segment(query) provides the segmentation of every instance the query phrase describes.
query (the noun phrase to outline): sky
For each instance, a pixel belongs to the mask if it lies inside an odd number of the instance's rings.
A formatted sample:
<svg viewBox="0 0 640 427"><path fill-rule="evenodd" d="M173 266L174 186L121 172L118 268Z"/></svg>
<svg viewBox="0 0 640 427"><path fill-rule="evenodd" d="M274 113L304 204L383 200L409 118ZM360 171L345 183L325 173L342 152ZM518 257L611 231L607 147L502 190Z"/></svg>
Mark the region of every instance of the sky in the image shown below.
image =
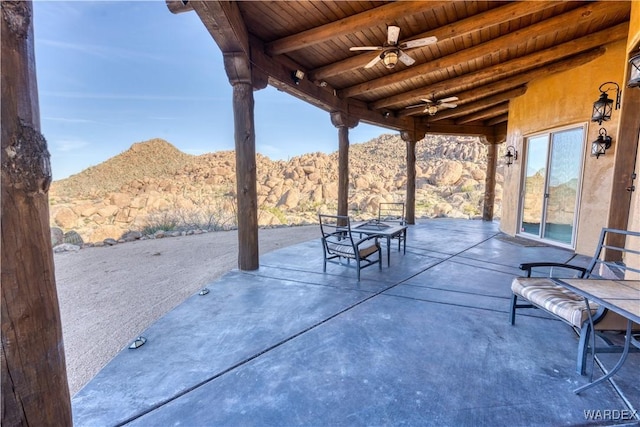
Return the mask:
<svg viewBox="0 0 640 427"><path fill-rule="evenodd" d="M195 13L171 14L163 0L135 1L55 1L35 0L33 4L36 64L42 132L48 143L54 180L62 179L124 152L134 143L156 138L165 139L185 153L196 155L234 149L232 101L232 90L225 73L220 50ZM255 105L256 151L275 160L283 160L306 153L317 152L332 153L338 150L338 131L331 123L328 113L269 86L254 93ZM350 131L350 143L360 143L393 131L362 123Z"/></svg>

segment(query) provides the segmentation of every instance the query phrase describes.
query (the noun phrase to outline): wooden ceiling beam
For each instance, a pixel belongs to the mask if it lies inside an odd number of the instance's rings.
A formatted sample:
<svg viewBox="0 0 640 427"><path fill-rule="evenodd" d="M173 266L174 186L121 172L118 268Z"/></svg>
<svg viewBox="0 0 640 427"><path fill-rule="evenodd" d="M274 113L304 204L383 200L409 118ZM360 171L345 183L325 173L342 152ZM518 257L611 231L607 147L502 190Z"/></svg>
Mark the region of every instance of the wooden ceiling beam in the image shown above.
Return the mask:
<svg viewBox="0 0 640 427"><path fill-rule="evenodd" d="M557 32L558 28L574 27L588 21L596 20L609 14L624 10L629 10L630 6L626 3L611 4L607 2L594 2L519 30L466 49L460 50L452 54L375 79L341 90L340 95L345 98L354 97L360 94L381 89L401 82L410 84L412 80L422 79L424 75L470 61L484 57L491 52L498 52L514 46L524 44L538 37Z"/></svg>
<svg viewBox="0 0 640 427"><path fill-rule="evenodd" d="M527 88L526 86L519 86L517 88L485 98L478 100L456 108L439 112L435 116L431 117L433 121L437 121L466 115L475 113L484 109L504 102L520 96L526 92Z"/></svg>
<svg viewBox="0 0 640 427"><path fill-rule="evenodd" d="M190 1L189 3L193 8L223 53L240 52L244 52L248 57L249 53L249 36L244 22L237 5L236 2L207 0L208 1Z"/></svg>
<svg viewBox="0 0 640 427"><path fill-rule="evenodd" d="M541 0L534 2L513 2L467 18L411 37L411 39L434 36L441 40L461 36L515 19L547 9L561 3L557 1L546 2ZM337 62L309 71L310 79L319 81L342 73L362 67L371 60L371 52L364 54L359 54ZM405 2L397 2L402 5Z"/></svg>
<svg viewBox="0 0 640 427"><path fill-rule="evenodd" d="M462 125L435 123L428 122L428 118L424 118L422 119L416 119L415 128L417 132L425 134L459 135L470 136L485 136L494 134L494 128L489 126L477 125Z"/></svg>
<svg viewBox="0 0 640 427"><path fill-rule="evenodd" d="M462 125L467 123L479 121L484 120L508 113L509 107L509 101L494 106L490 108L487 108L477 112L456 120L455 123L457 125Z"/></svg>
<svg viewBox="0 0 640 427"><path fill-rule="evenodd" d="M448 1L404 1L391 3L317 27L267 43L265 45L267 54L274 56L305 48L331 39L362 30L384 23L390 23L396 19L420 13L426 10L448 5Z"/></svg>
<svg viewBox="0 0 640 427"><path fill-rule="evenodd" d="M489 120L485 121L485 125L489 126L493 126L498 124L507 122L508 120L508 113L498 116L493 118Z"/></svg>
<svg viewBox="0 0 640 427"><path fill-rule="evenodd" d="M269 76L269 84L283 91L312 104L326 111L333 111L338 110L343 111L348 108L348 102L337 97L331 89L319 87L306 79L301 80L296 84L293 79L292 72L295 68L295 64L291 64L292 60L288 59L286 64L277 61L265 54L261 46L252 45L251 50L251 57L252 67Z"/></svg>
<svg viewBox="0 0 640 427"><path fill-rule="evenodd" d="M169 10L174 14L178 14L186 12L193 11L193 5L189 3L189 0L165 0L166 5Z"/></svg>
<svg viewBox="0 0 640 427"><path fill-rule="evenodd" d="M446 96L456 95L463 104L466 99L476 100L523 85L532 80L551 74L571 69L589 62L605 53L606 48L596 48L560 61L506 78L501 80L468 90L461 92L447 91ZM408 95L404 102L414 99L416 97Z"/></svg>
<svg viewBox="0 0 640 427"><path fill-rule="evenodd" d="M475 85L500 78L504 78L561 60L569 55L581 52L601 46L604 40L608 43L624 39L628 36L629 23L625 22L589 35L542 50L529 55L491 66L475 72L403 93L385 98L372 103L372 108L377 109L393 106L411 99L419 100L429 94L444 95L452 87L462 87Z"/></svg>

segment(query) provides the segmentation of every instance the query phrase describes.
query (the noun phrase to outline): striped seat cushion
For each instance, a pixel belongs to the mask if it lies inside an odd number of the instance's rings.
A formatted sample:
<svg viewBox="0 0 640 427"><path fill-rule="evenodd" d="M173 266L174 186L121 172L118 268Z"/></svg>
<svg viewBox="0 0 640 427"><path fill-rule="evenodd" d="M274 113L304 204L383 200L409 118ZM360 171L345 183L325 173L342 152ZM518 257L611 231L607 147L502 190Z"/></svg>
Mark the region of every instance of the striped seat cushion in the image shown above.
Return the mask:
<svg viewBox="0 0 640 427"><path fill-rule="evenodd" d="M517 277L513 279L511 287L513 293L522 297L536 305L545 309L563 319L574 326L581 327L584 321L588 319L584 298L560 286L555 285L552 281L546 278L529 278ZM589 301L592 314L595 314L598 308L596 303Z"/></svg>
<svg viewBox="0 0 640 427"><path fill-rule="evenodd" d="M328 242L328 247L331 252L338 254L345 257L351 258L355 258L353 246L349 244L347 245L332 242ZM359 257L363 259L377 251L378 248L374 241L370 241L364 243L359 246Z"/></svg>

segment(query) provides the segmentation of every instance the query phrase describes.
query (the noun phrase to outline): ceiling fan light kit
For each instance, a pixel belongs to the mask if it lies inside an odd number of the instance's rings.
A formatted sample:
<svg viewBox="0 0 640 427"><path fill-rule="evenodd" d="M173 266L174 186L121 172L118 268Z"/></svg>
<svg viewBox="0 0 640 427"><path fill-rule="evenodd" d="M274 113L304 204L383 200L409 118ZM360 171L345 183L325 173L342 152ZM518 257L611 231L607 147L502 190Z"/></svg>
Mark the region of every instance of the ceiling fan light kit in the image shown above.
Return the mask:
<svg viewBox="0 0 640 427"><path fill-rule="evenodd" d="M457 104L452 103L459 100L454 96L438 100L434 99L425 98L421 100L423 103L410 106L405 108L425 107L423 111L425 113L427 113L432 116L436 115L439 111L443 109L447 109L456 108Z"/></svg>
<svg viewBox="0 0 640 427"><path fill-rule="evenodd" d="M390 50L382 53L381 55L383 63L384 64L386 68L391 69L395 67L398 61L399 56L397 50L393 49L395 50Z"/></svg>
<svg viewBox="0 0 640 427"><path fill-rule="evenodd" d="M407 49L420 47L437 42L437 37L425 37L400 43L398 43L398 39L400 31L400 27L396 26L387 26L387 41L381 46L369 46L351 47L349 51L382 51L378 56L378 54L368 63L363 67L367 69L375 66L378 62L382 61L385 67L393 70L399 61L408 66L415 64L415 60L402 50Z"/></svg>

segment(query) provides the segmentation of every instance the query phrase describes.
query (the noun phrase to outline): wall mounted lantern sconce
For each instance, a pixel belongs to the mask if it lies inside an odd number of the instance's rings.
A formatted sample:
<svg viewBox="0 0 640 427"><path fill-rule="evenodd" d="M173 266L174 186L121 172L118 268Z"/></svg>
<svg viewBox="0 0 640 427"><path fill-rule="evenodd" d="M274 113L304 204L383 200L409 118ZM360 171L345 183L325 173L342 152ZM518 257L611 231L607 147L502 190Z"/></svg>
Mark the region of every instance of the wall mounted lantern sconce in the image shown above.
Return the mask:
<svg viewBox="0 0 640 427"><path fill-rule="evenodd" d="M382 112L382 116L386 119L387 119L391 116L391 112L386 110Z"/></svg>
<svg viewBox="0 0 640 427"><path fill-rule="evenodd" d="M298 70L298 69L292 72L292 78L295 84L298 85L299 85L300 81L304 79L305 74L302 70Z"/></svg>
<svg viewBox="0 0 640 427"><path fill-rule="evenodd" d="M612 85L615 87L616 95L615 111L620 108L620 100L621 92L618 84L614 82L606 82L599 86L599 91L601 92L600 97L593 105L593 111L591 121L596 122L601 125L603 121L610 121L613 109L613 100L608 98L607 92L615 89L613 87L606 90L605 86Z"/></svg>
<svg viewBox="0 0 640 427"><path fill-rule="evenodd" d="M600 155L604 155L607 149L611 148L612 142L612 138L607 135L606 129L600 127L598 138L594 141L592 143L591 155L596 157L598 159Z"/></svg>
<svg viewBox="0 0 640 427"><path fill-rule="evenodd" d="M518 156L518 152L514 146L508 146L507 149L505 156L504 156L506 160L506 164L508 167L512 164L513 164L514 160L517 160Z"/></svg>
<svg viewBox="0 0 640 427"><path fill-rule="evenodd" d="M628 83L628 87L640 87L640 52L628 60L631 66L630 69L630 78Z"/></svg>

